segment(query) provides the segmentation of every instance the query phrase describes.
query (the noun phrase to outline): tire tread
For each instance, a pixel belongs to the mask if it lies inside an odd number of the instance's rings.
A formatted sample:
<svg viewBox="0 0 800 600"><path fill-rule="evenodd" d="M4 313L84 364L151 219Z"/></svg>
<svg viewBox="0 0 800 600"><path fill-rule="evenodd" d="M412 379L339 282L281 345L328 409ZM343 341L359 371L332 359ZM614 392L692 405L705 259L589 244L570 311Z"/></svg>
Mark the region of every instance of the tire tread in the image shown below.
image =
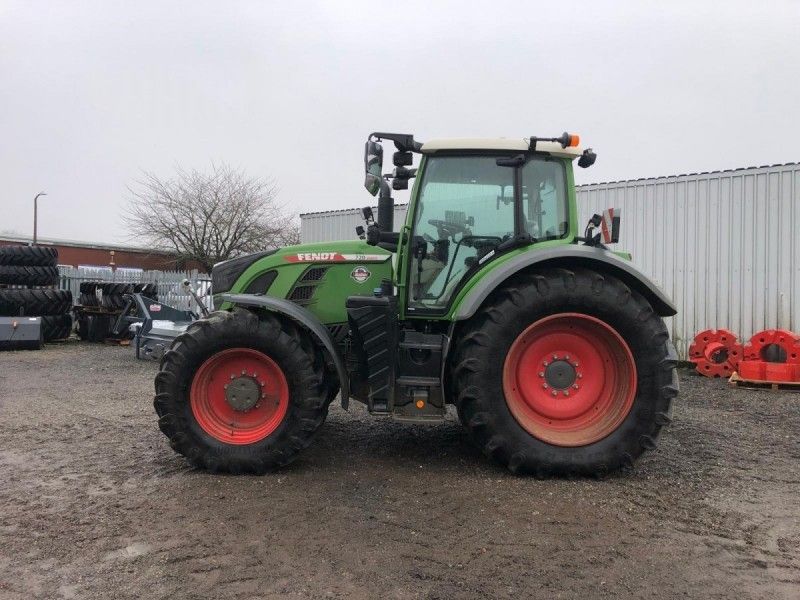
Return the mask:
<svg viewBox="0 0 800 600"><path fill-rule="evenodd" d="M457 334L454 353L449 366L451 388L460 418L473 440L484 452L516 473L529 473L537 476L562 475L604 475L611 471L631 466L644 451L655 449L661 429L672 421L672 404L679 390L676 368L678 358L662 320L643 297L612 276L578 267L548 269L520 274L495 291ZM645 400L649 408L640 410L631 428L635 434L624 439L622 444L605 444L603 452L581 454L543 443L529 435L513 420L516 431L505 430L509 420L494 412L499 401L492 394L499 393L505 406L502 389L493 392L486 383L498 348L494 344L506 327L514 326L529 311L538 311L539 317L558 312L582 312L579 307L597 316L636 322L636 348L629 341L640 371L638 395L642 393L642 370L655 379Z"/></svg>

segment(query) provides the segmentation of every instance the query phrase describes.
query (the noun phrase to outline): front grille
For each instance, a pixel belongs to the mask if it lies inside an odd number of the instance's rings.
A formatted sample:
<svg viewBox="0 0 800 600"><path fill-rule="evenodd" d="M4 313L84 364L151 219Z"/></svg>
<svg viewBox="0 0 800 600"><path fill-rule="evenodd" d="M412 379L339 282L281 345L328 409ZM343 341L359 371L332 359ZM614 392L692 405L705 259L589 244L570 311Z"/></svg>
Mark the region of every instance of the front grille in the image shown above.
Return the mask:
<svg viewBox="0 0 800 600"><path fill-rule="evenodd" d="M294 288L289 296L289 300L296 302L306 302L310 300L314 294L315 288L314 286L298 286Z"/></svg>
<svg viewBox="0 0 800 600"><path fill-rule="evenodd" d="M329 267L312 267L306 270L300 279L300 281L307 282L312 282L321 280L324 276L328 268Z"/></svg>

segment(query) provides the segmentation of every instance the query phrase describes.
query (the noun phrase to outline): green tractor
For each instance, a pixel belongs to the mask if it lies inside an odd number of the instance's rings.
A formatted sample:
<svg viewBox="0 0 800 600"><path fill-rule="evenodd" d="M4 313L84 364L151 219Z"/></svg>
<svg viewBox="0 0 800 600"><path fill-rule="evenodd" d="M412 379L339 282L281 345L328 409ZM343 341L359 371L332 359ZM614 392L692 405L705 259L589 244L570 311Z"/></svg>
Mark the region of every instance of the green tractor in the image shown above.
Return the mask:
<svg viewBox="0 0 800 600"><path fill-rule="evenodd" d="M301 245L265 251L216 264L211 277L216 311L191 325L164 355L155 383L155 405L160 427L174 449L200 468L233 473L261 473L286 465L313 441L337 395L346 410L351 399L364 403L372 415L417 423L442 422L451 403L475 443L489 456L516 473L598 475L631 465L645 450L655 447L661 428L671 421L671 404L678 392L677 356L662 318L677 313L669 299L625 258L605 246L618 238L619 215L596 215L579 231L572 163L588 168L597 156L568 133L556 138L416 140L408 134L372 133L365 146L366 188L378 198L377 220L364 208L366 227L357 227L358 240ZM394 231L392 190L406 189L415 178L405 223ZM383 140L394 142L393 173L383 175ZM413 169L414 153L422 156Z"/></svg>

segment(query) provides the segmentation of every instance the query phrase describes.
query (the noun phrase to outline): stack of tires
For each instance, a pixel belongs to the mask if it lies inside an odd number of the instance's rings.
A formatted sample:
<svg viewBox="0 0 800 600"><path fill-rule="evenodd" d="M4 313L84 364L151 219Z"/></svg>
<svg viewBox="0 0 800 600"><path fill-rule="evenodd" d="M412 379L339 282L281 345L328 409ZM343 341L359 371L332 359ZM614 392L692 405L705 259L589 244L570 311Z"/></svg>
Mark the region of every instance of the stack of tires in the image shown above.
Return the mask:
<svg viewBox="0 0 800 600"><path fill-rule="evenodd" d="M103 283L101 286L101 306L110 310L117 310L122 309L126 306L127 300L125 297L126 294L132 294L134 291L134 285L129 283Z"/></svg>
<svg viewBox="0 0 800 600"><path fill-rule="evenodd" d="M93 307L100 306L100 302L97 293L98 288L103 284L97 282L81 282L79 286L79 305L87 307Z"/></svg>
<svg viewBox="0 0 800 600"><path fill-rule="evenodd" d="M79 306L77 310L77 336L82 340L94 342L102 342L109 338L120 338L119 334L115 335L113 329L119 314L125 307L127 303L126 295L138 293L152 300L157 300L157 285L153 283L115 283L91 281L80 283L80 289ZM126 331L120 335L126 337L130 334Z"/></svg>
<svg viewBox="0 0 800 600"><path fill-rule="evenodd" d="M125 308L127 294L139 293L148 298L157 300L157 287L155 283L116 283L94 282L82 282L79 289L80 293L79 304L86 307L101 307L113 310Z"/></svg>
<svg viewBox="0 0 800 600"><path fill-rule="evenodd" d="M42 333L44 342L69 338L72 328L72 294L68 291L52 289L58 282L59 276L57 268L58 253L55 248L35 246L0 246L0 316L38 316L42 318Z"/></svg>

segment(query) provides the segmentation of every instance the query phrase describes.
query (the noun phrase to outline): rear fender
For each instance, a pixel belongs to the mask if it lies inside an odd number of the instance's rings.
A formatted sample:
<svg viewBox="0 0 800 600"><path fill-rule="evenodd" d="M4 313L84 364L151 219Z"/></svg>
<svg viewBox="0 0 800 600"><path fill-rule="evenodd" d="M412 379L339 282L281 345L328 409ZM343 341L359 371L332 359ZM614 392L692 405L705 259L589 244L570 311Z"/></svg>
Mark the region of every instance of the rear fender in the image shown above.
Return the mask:
<svg viewBox="0 0 800 600"><path fill-rule="evenodd" d="M634 265L613 253L601 248L578 245L567 245L548 248L520 254L506 261L483 275L462 300L453 313L454 320L467 320L474 314L492 291L513 275L529 267L583 267L614 276L645 297L658 315L663 317L677 315L677 309L661 289Z"/></svg>
<svg viewBox="0 0 800 600"><path fill-rule="evenodd" d="M341 406L347 410L349 402L349 382L348 375L344 360L328 330L310 311L286 299L248 294L221 294L220 297L223 302L228 302L238 306L259 308L288 317L311 333L317 343L327 351L334 363L340 383Z"/></svg>

